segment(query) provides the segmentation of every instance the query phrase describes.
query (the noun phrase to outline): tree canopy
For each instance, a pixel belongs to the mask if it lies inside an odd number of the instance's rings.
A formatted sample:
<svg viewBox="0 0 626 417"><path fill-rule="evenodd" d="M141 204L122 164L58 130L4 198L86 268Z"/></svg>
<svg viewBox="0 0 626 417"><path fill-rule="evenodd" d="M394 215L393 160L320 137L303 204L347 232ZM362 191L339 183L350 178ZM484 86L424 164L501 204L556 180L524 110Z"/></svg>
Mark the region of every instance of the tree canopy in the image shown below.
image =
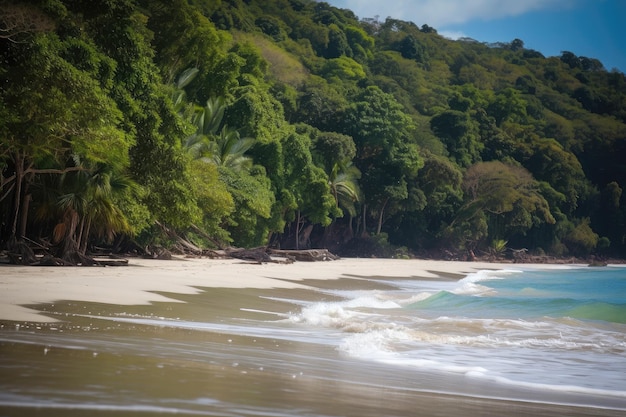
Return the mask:
<svg viewBox="0 0 626 417"><path fill-rule="evenodd" d="M26 242L52 248L57 256L77 264L95 247L170 245L173 234L184 237L189 246L207 247L279 245L283 248L326 246L337 252L371 236L411 252L486 250L497 241L542 254L585 256L596 254L626 257L626 161L626 77L618 69L606 70L599 60L565 51L553 58L526 48L522 39L488 45L471 39L448 40L432 27L396 19L358 18L350 11L312 0L231 0L227 1L99 0L2 0L0 14L0 246L13 254ZM24 252L22 262L33 261Z"/></svg>

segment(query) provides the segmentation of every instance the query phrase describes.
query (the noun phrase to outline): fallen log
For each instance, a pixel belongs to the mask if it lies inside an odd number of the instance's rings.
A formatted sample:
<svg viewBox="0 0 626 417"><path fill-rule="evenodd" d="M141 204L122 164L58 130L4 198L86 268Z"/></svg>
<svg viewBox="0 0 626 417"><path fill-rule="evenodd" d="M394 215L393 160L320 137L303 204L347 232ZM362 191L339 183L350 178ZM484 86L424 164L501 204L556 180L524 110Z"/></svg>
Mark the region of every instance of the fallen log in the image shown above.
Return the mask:
<svg viewBox="0 0 626 417"><path fill-rule="evenodd" d="M296 250L288 250L268 249L268 252L270 255L283 257L297 261L311 262L320 261L329 261L341 259L339 257L333 254L326 249L318 249Z"/></svg>
<svg viewBox="0 0 626 417"><path fill-rule="evenodd" d="M95 265L102 266L126 266L129 264L129 260L125 258L118 257L114 255L109 256L104 258L100 257L94 257L93 260Z"/></svg>
<svg viewBox="0 0 626 417"><path fill-rule="evenodd" d="M228 256L233 258L245 260L252 261L259 263L266 262L271 262L273 261L268 253L267 254L266 248L263 247L259 248L248 249L234 248L228 248L223 251Z"/></svg>

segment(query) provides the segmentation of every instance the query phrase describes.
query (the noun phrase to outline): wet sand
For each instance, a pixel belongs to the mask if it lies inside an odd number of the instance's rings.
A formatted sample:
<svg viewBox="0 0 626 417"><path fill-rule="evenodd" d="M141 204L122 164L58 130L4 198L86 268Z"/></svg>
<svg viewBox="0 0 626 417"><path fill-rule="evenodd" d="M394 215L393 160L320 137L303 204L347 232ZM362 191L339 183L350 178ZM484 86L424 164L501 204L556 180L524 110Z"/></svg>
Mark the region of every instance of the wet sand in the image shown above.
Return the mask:
<svg viewBox="0 0 626 417"><path fill-rule="evenodd" d="M24 306L38 304L48 304L60 300L68 300L126 305L139 305L173 300L157 293L164 292L183 294L194 294L199 292L198 287L215 288L306 288L302 281L306 279L328 280L385 277L448 279L458 278L481 269L498 269L515 268L515 264L501 264L420 260L362 259L344 259L326 262L298 262L291 264L268 263L262 264L247 263L239 260L182 259L166 260L131 259L129 266L109 267L42 267L0 266L0 320L40 322L49 322L55 319L40 315L36 311Z"/></svg>

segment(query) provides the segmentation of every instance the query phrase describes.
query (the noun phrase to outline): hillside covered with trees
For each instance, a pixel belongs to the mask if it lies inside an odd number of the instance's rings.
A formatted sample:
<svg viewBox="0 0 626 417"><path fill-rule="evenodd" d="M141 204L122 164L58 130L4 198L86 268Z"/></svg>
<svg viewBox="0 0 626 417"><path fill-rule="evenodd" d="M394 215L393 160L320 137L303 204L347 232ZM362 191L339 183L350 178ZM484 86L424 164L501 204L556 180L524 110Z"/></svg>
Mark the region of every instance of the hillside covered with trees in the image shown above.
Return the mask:
<svg viewBox="0 0 626 417"><path fill-rule="evenodd" d="M258 247L268 245L285 249L324 248L346 256L429 254L501 253L506 247L554 256L626 256L626 77L621 71L605 69L600 61L566 51L554 58L526 48L522 39L488 45L471 39L447 40L431 27L393 19L357 18L352 12L311 0L2 0L0 12L0 247L26 264L29 250L44 248L67 262L80 263L85 255L105 247L115 249L168 247L182 244L188 248Z"/></svg>

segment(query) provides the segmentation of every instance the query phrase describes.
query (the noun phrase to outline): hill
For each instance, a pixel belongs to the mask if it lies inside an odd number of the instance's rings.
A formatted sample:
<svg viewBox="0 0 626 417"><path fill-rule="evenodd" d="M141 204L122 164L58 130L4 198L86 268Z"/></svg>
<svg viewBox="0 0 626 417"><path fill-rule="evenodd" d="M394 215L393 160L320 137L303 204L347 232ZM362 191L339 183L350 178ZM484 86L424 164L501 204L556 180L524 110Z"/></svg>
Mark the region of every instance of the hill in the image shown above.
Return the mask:
<svg viewBox="0 0 626 417"><path fill-rule="evenodd" d="M116 250L181 245L187 250L225 246L252 247L268 245L285 249L324 247L339 254L405 256L415 253L441 252L501 255L508 249L525 249L537 256L626 256L626 161L626 77L619 71L607 71L598 60L564 51L560 57L545 57L517 38L509 43L486 44L470 39L448 40L438 34L436 28L400 20L357 19L353 12L310 0L93 0L4 1L0 13L0 213L0 245L26 263L32 259L29 250L38 247L74 263L103 247Z"/></svg>

